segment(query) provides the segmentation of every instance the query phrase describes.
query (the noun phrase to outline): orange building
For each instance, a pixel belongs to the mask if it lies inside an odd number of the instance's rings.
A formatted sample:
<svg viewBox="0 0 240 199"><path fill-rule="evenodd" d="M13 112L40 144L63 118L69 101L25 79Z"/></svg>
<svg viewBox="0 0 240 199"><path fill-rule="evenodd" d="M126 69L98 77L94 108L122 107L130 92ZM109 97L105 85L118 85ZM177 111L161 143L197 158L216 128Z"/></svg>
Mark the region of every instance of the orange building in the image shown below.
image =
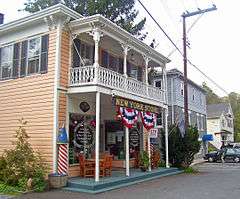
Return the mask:
<svg viewBox="0 0 240 199"><path fill-rule="evenodd" d="M167 86L166 75L163 76L162 89L152 86L147 74L150 68L158 67L165 73L166 64L169 60L149 46L134 37L107 19L99 15L84 17L63 5L59 4L38 12L26 17L0 26L0 155L6 149L12 147L13 136L18 125L18 120L22 118L28 121L27 130L33 148L41 152L46 161L55 172L57 168L57 137L59 128L65 124L69 140L68 148L69 156L69 165L68 169L70 177L79 175L77 155L82 152L87 156L95 155L98 161L100 153L107 151L114 155L115 166L125 167L127 176L131 165L131 151L143 150L147 137L146 130L138 116L132 129L124 127L121 121L116 118L116 109L120 107L143 112L150 112L157 116L158 121L154 128L162 128L167 116L167 97L166 90ZM95 180L98 180L98 173Z"/></svg>

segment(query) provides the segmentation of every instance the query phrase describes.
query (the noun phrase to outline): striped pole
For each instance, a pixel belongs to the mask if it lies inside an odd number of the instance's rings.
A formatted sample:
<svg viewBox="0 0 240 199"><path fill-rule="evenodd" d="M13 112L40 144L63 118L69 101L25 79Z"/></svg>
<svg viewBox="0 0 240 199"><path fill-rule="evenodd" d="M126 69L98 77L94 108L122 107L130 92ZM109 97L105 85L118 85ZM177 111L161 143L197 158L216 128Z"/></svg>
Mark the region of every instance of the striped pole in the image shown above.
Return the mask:
<svg viewBox="0 0 240 199"><path fill-rule="evenodd" d="M58 174L67 174L68 172L68 159L67 144L59 144L58 157Z"/></svg>

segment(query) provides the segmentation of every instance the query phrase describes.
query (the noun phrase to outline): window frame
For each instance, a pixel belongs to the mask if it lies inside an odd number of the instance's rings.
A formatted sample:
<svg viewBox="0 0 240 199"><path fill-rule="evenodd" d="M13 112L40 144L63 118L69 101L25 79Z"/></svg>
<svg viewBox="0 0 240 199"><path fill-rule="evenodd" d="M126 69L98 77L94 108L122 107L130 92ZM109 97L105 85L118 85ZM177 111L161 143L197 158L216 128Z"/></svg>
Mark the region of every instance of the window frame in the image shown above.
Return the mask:
<svg viewBox="0 0 240 199"><path fill-rule="evenodd" d="M164 124L163 117L163 113L161 110L160 112L156 114L156 120L154 126L156 128L163 128L163 122ZM162 115L161 116L160 120L161 118L161 123L162 124L158 125L158 115Z"/></svg>
<svg viewBox="0 0 240 199"><path fill-rule="evenodd" d="M10 44L5 45L1 47L1 55L0 70L0 80L7 80L12 78L12 74L13 64L14 58L13 60L14 56L14 43L10 43ZM10 67L9 65L11 71L10 72L10 76L8 77L4 77L3 79L3 73L2 58L2 52L3 48L5 48L10 47L10 45L12 49L11 52L12 54L10 59L11 61L5 63L10 63Z"/></svg>
<svg viewBox="0 0 240 199"><path fill-rule="evenodd" d="M182 80L180 83L180 92L181 96L184 96L184 84Z"/></svg>
<svg viewBox="0 0 240 199"><path fill-rule="evenodd" d="M155 79L154 86L156 87L160 89L161 91L162 89L163 83L162 85L163 81L162 79L157 79L156 81ZM162 87L158 87L157 84L159 81L161 86Z"/></svg>

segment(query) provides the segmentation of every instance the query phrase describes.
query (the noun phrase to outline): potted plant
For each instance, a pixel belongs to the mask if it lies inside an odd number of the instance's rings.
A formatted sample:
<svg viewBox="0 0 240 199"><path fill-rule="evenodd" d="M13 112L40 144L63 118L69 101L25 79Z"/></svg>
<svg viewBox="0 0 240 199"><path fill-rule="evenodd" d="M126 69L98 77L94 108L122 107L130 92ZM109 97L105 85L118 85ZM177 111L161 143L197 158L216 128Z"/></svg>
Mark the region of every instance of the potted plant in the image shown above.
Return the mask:
<svg viewBox="0 0 240 199"><path fill-rule="evenodd" d="M140 154L140 169L145 172L148 168L149 166L149 157L147 152L146 151L142 151Z"/></svg>

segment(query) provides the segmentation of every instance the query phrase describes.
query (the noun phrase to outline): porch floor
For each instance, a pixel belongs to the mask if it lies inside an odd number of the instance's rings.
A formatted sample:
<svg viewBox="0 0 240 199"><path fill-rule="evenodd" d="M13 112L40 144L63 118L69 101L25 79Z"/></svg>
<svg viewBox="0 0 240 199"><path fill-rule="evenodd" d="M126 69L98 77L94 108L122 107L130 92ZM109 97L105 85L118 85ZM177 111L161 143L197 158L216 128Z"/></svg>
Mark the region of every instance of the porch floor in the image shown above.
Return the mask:
<svg viewBox="0 0 240 199"><path fill-rule="evenodd" d="M125 176L125 170L118 170L112 171L112 176L110 177L106 177L100 178L100 182L95 182L94 178L82 178L78 177L70 178L68 181L67 187L63 188L64 190L81 192L90 193L98 193L107 191L123 187L142 182L162 177L182 173L182 171L176 168L157 168L159 169L154 169L150 172L143 172L139 170L141 169L131 169L130 171L130 175L129 177Z"/></svg>

